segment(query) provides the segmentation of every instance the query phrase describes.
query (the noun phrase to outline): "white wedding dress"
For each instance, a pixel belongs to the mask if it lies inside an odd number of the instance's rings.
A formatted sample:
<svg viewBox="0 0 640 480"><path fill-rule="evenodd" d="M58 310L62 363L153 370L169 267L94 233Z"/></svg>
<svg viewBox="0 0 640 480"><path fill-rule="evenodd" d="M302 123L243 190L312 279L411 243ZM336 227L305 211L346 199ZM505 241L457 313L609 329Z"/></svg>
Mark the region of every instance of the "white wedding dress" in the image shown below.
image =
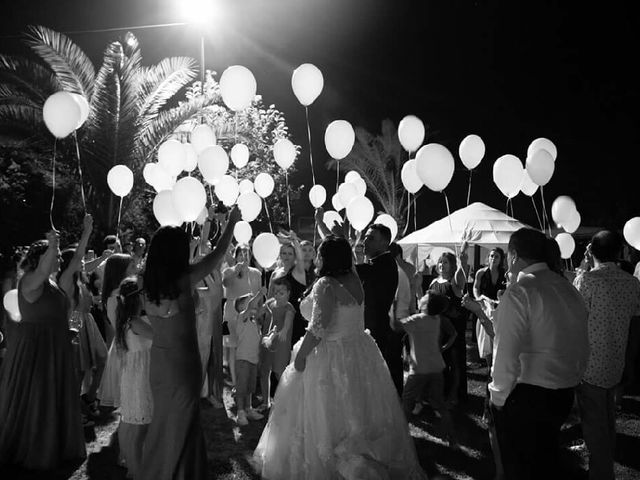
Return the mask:
<svg viewBox="0 0 640 480"><path fill-rule="evenodd" d="M418 463L415 449L401 405L385 362L372 337L364 331L364 309L342 285L331 277L323 277L315 285L312 293L301 302L301 312L309 322L308 330L322 340L307 358L304 372L297 372L292 363L288 365L279 382L272 411L254 454L257 471L267 480L313 479L322 480L337 479L390 480L427 479ZM301 341L294 348L293 361Z"/></svg>

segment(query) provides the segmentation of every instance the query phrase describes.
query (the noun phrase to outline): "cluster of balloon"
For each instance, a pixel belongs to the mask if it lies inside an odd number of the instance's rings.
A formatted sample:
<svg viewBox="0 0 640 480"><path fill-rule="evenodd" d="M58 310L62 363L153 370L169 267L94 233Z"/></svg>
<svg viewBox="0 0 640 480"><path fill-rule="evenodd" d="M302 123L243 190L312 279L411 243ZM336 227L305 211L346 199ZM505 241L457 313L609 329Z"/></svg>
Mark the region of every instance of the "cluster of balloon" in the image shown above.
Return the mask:
<svg viewBox="0 0 640 480"><path fill-rule="evenodd" d="M254 240L252 247L253 256L256 260L263 268L267 269L274 265L279 257L280 249L280 243L277 237L271 233L260 233Z"/></svg>
<svg viewBox="0 0 640 480"><path fill-rule="evenodd" d="M493 178L494 182L501 192L509 199L514 198L520 191L523 181L523 176L525 171L522 162L515 155L507 154L500 157L494 162L493 169Z"/></svg>
<svg viewBox="0 0 640 480"><path fill-rule="evenodd" d="M551 209L552 218L556 224L564 229L568 233L574 233L580 225L581 221L581 217L572 198L563 195L556 198L553 203Z"/></svg>
<svg viewBox="0 0 640 480"><path fill-rule="evenodd" d="M352 227L359 231L363 231L366 226L372 221L374 213L373 205L369 199L365 197L367 189L367 185L358 172L354 171L349 171L345 176L345 181L338 186L337 193L333 196L331 201L336 213L346 208L346 215ZM326 192L323 191L323 195L322 199L326 201ZM339 221L343 222L338 213Z"/></svg>
<svg viewBox="0 0 640 480"><path fill-rule="evenodd" d="M49 96L45 102L43 108L43 119L45 124L48 129L56 138L61 139L66 137L82 126L87 119L90 111L89 104L83 95L64 91L60 91Z"/></svg>
<svg viewBox="0 0 640 480"><path fill-rule="evenodd" d="M538 138L530 144L527 151L526 170L531 180L538 186L544 186L549 182L553 175L555 167L555 160L557 157L557 150L553 142L545 138Z"/></svg>
<svg viewBox="0 0 640 480"><path fill-rule="evenodd" d="M557 235L555 239L559 246L562 259L569 259L573 253L575 249L575 241L570 233L563 232Z"/></svg>
<svg viewBox="0 0 640 480"><path fill-rule="evenodd" d="M631 246L637 250L640 250L640 217L634 217L626 222L623 229L623 234L625 239Z"/></svg>
<svg viewBox="0 0 640 480"><path fill-rule="evenodd" d="M19 309L18 298L18 293L17 289L14 289L7 291L3 298L3 305L5 309L8 313L10 317L13 321L17 322L21 321L21 314Z"/></svg>

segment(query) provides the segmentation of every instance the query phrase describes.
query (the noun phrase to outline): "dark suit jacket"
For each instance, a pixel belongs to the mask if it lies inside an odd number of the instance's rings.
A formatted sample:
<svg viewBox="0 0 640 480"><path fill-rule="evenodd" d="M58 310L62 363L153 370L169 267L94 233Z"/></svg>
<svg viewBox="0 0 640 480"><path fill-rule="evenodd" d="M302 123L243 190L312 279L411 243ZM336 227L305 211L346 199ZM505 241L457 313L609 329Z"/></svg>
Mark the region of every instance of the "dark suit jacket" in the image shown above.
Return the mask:
<svg viewBox="0 0 640 480"><path fill-rule="evenodd" d="M393 332L390 326L389 312L395 298L398 282L398 274L396 262L389 252L387 252L373 259L370 264L357 265L357 272L362 282L364 293L364 303L365 327L369 329L371 334L378 344L385 343Z"/></svg>

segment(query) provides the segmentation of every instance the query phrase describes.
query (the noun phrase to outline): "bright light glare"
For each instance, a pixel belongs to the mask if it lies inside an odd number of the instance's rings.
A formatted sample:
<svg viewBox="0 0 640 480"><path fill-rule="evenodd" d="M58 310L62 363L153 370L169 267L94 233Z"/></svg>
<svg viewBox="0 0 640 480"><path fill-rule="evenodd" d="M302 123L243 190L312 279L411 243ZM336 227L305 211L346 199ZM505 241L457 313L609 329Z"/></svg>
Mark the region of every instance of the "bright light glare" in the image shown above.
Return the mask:
<svg viewBox="0 0 640 480"><path fill-rule="evenodd" d="M221 2L214 0L175 0L176 4L176 8L183 20L198 25L210 24L219 20L221 13Z"/></svg>

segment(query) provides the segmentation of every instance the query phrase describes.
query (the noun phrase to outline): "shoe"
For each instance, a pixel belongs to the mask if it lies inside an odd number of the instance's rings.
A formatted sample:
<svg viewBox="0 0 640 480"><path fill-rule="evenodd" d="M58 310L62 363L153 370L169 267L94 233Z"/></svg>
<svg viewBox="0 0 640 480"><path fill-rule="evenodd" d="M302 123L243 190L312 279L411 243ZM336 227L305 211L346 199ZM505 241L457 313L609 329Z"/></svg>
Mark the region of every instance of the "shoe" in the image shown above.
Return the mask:
<svg viewBox="0 0 640 480"><path fill-rule="evenodd" d="M248 425L247 415L245 411L243 410L242 410L238 412L236 421L238 425L244 426Z"/></svg>
<svg viewBox="0 0 640 480"><path fill-rule="evenodd" d="M417 402L419 403L416 403L412 411L412 414L415 415L419 415L423 409L424 408L422 403L421 402Z"/></svg>
<svg viewBox="0 0 640 480"><path fill-rule="evenodd" d="M224 403L220 401L214 397L212 396L208 396L210 397L207 397L208 402L216 409L220 409L225 407Z"/></svg>
<svg viewBox="0 0 640 480"><path fill-rule="evenodd" d="M270 405L268 405L264 403L263 403L259 405L255 410L259 412L263 412L268 410L271 408Z"/></svg>
<svg viewBox="0 0 640 480"><path fill-rule="evenodd" d="M251 420L260 420L264 418L264 415L260 414L260 413L253 409L249 409L247 413L247 418L249 418Z"/></svg>

